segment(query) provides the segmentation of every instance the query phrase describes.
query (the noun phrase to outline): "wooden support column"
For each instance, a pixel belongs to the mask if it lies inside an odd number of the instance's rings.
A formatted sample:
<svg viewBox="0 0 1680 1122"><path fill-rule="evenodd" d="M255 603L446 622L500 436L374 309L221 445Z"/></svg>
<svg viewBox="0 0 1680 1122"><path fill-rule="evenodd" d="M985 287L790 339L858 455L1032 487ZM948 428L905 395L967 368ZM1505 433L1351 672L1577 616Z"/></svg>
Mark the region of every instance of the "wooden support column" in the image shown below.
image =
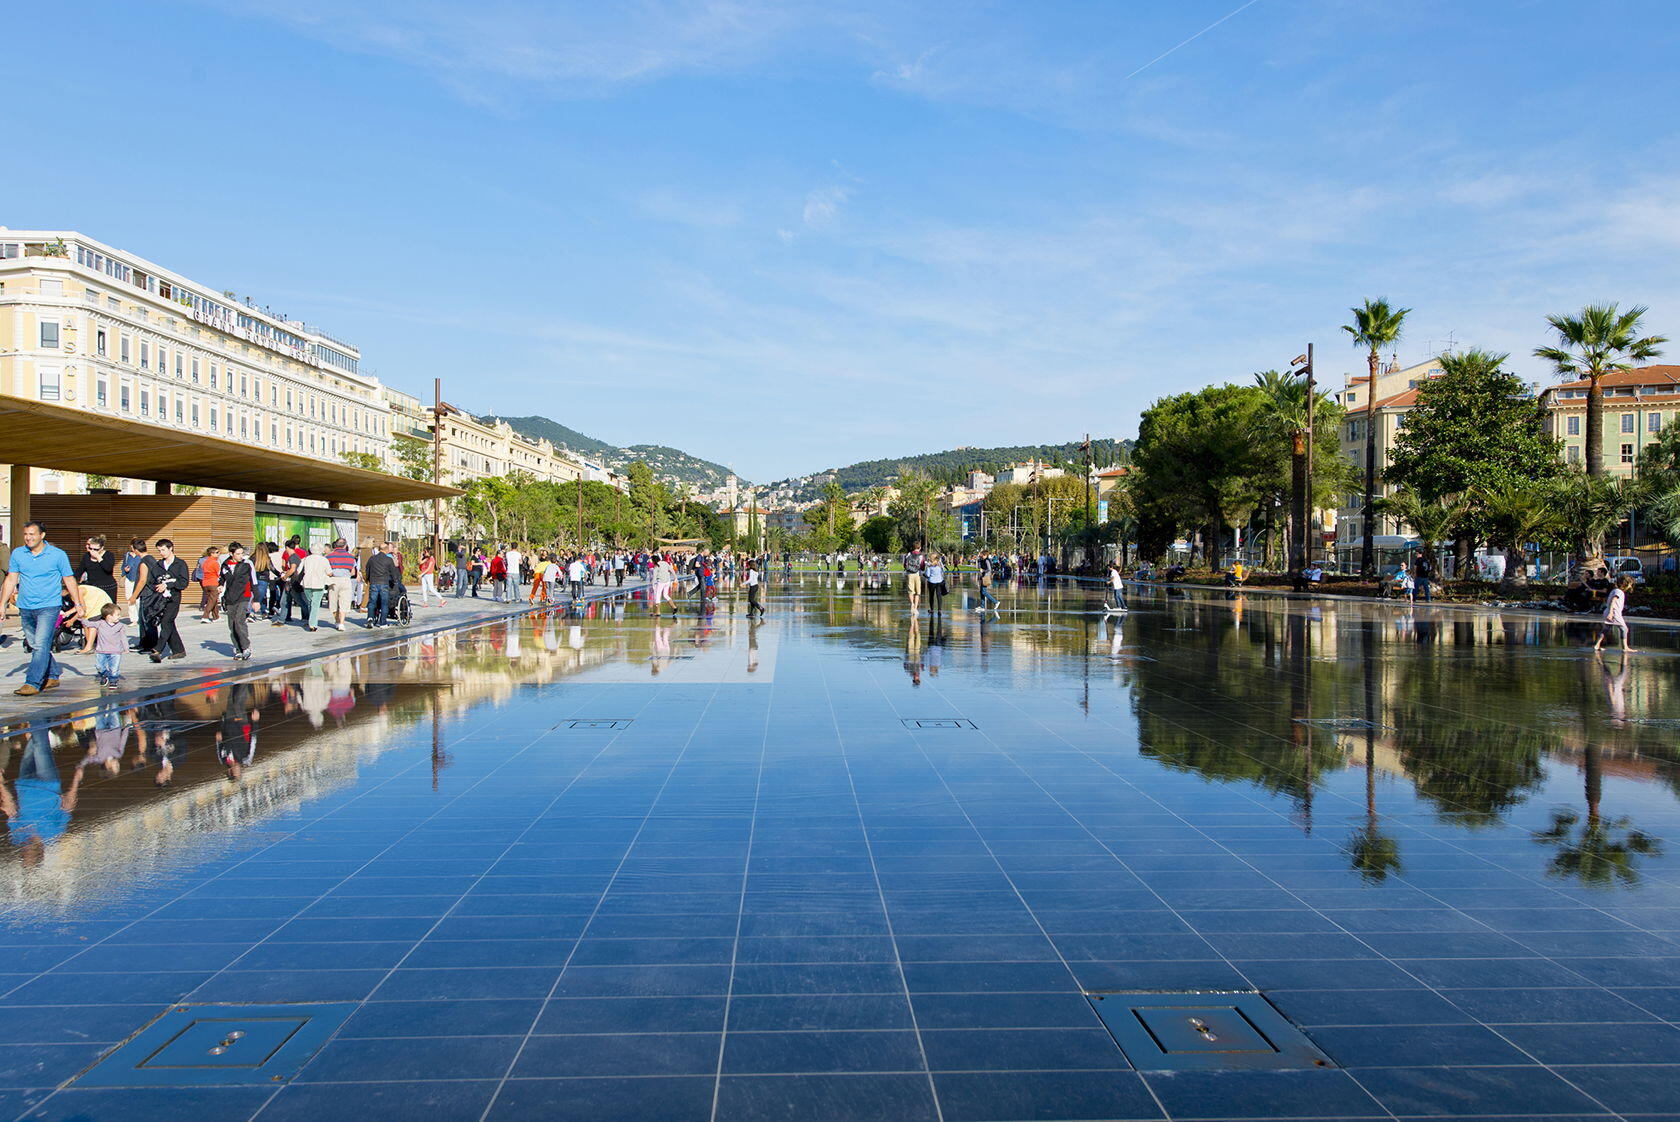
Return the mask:
<svg viewBox="0 0 1680 1122"><path fill-rule="evenodd" d="M9 502L10 510L6 536L6 544L16 549L21 542L23 525L31 519L30 490L30 468L26 465L12 464L10 468Z"/></svg>

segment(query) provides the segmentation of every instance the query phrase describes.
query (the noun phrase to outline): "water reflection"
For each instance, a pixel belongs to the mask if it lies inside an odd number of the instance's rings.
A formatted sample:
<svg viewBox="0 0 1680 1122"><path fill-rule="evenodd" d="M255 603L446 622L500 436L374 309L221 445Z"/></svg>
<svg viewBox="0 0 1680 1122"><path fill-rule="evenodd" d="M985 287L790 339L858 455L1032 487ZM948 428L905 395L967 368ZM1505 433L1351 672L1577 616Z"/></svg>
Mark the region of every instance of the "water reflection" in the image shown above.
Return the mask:
<svg viewBox="0 0 1680 1122"><path fill-rule="evenodd" d="M1169 773L1239 787L1286 810L1303 838L1325 837L1354 881L1376 887L1407 876L1407 854L1425 822L1474 847L1477 834L1515 827L1538 873L1607 889L1639 885L1666 856L1656 829L1638 819L1674 822L1680 762L1667 721L1680 725L1672 638L1645 636L1655 656L1592 656L1590 625L1561 620L1475 615L1424 606L1396 612L1328 602L1304 608L1241 593L1139 594L1129 615L1105 617L1101 592L1039 582L1000 586L1001 614L978 613L973 589L956 589L942 614L910 615L898 584L873 575L844 581L793 578L771 582L768 620L747 622L741 592L725 589L718 604L650 619L642 594L518 617L467 630L412 637L378 650L321 659L300 670L229 682L136 706L92 705L60 724L0 729L0 807L7 820L0 883L17 904L67 903L103 897L177 865L258 836L261 826L362 781L366 769L388 752L430 752L430 789L447 792L460 747L446 734L451 722L568 682L753 684L775 681L779 659L824 660L830 674L868 674L889 693L938 692L957 706L1002 692L1030 700L1035 719L1077 720L1102 733L1117 752Z"/></svg>

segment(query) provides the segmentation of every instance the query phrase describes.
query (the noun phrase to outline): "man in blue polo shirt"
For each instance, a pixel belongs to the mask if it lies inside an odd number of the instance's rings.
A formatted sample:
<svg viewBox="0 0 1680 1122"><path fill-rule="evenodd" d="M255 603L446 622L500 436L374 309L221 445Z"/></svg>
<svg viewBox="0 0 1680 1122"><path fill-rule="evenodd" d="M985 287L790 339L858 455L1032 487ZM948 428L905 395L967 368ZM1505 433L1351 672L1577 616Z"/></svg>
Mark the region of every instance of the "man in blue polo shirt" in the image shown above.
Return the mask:
<svg viewBox="0 0 1680 1122"><path fill-rule="evenodd" d="M25 524L22 531L22 547L13 551L10 560L11 569L0 589L0 615L16 596L21 622L33 649L24 685L13 692L21 696L32 696L58 686L58 666L53 656L53 637L60 617L63 598L67 595L71 606L62 613L67 619L80 615L80 595L71 564L65 552L46 542L44 529L40 523L32 521Z"/></svg>

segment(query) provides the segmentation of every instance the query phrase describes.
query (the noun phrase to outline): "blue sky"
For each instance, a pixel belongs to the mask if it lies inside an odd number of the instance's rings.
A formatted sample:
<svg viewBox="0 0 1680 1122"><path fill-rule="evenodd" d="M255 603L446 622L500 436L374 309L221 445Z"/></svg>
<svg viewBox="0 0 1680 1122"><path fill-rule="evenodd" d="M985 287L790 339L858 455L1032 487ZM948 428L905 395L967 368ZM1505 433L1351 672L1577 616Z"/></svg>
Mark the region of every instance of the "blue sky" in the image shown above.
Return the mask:
<svg viewBox="0 0 1680 1122"><path fill-rule="evenodd" d="M1680 337L1679 7L1670 0L1204 0L998 3L480 0L152 0L8 5L11 170L0 185L0 224L74 228L353 339L382 379L419 394L441 375L449 398L474 412L543 413L605 440L671 443L763 480L867 458L973 445L1134 434L1138 412L1157 396L1283 364L1314 340L1322 378L1338 379L1359 361L1338 331L1349 305L1379 294L1415 309L1403 360L1448 340L1515 352L1514 368L1536 381L1544 315L1603 298L1651 305L1650 327Z"/></svg>

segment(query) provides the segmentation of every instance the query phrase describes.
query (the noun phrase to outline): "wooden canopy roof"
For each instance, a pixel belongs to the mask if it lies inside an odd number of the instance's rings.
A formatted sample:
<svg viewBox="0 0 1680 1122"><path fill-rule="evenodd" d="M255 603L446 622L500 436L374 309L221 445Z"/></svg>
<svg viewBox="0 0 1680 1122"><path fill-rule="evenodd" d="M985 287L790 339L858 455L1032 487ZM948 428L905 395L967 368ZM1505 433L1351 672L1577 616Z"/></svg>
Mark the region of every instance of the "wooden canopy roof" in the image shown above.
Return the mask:
<svg viewBox="0 0 1680 1122"><path fill-rule="evenodd" d="M0 394L0 461L17 465L366 506L462 495L457 488L404 478L339 462L273 450L142 421L111 418L80 409Z"/></svg>

